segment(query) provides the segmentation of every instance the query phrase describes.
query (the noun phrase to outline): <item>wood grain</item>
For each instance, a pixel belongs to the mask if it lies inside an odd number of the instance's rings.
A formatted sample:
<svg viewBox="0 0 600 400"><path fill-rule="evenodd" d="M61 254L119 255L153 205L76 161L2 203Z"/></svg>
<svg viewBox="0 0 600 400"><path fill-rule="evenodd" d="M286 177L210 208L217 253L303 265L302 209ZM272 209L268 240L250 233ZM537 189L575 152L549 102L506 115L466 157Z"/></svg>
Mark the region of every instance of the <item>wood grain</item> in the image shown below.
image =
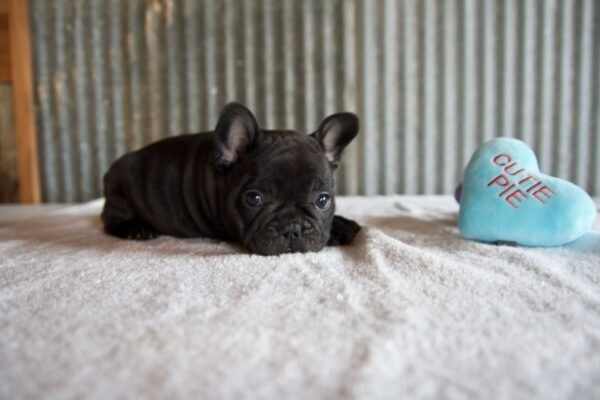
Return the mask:
<svg viewBox="0 0 600 400"><path fill-rule="evenodd" d="M11 59L14 125L17 150L20 185L20 199L22 203L39 203L41 198L37 146L33 92L32 69L32 60L29 23L28 0L8 0Z"/></svg>
<svg viewBox="0 0 600 400"><path fill-rule="evenodd" d="M11 79L10 51L9 32L8 0L0 0L0 83L9 83Z"/></svg>

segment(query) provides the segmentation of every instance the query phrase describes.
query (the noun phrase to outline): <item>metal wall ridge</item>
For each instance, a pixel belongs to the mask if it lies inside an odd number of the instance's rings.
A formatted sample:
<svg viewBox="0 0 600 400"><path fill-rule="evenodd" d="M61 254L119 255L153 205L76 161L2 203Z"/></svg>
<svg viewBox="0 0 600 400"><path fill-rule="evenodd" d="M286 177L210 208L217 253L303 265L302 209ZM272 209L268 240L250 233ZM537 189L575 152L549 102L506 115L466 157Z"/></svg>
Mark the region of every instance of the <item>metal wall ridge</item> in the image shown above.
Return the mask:
<svg viewBox="0 0 600 400"><path fill-rule="evenodd" d="M600 195L600 2L592 0L488 0L303 0L31 0L37 117L44 201L72 203L102 196L101 177L112 161L125 152L166 136L213 129L221 106L234 99L251 108L264 128L292 128L306 133L314 130L325 116L336 111L352 111L360 115L362 131L356 142L346 151L338 176L339 194L451 193L461 178L462 171L477 146L496 136L521 138L537 152L542 171L573 181L594 195Z"/></svg>

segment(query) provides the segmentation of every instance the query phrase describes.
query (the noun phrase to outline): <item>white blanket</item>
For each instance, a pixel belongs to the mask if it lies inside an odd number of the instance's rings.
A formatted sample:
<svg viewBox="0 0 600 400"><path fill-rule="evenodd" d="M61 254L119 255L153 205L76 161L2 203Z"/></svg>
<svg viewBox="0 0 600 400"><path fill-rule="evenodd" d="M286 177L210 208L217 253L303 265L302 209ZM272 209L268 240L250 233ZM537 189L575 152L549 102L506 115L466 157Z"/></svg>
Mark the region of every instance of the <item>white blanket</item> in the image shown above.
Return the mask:
<svg viewBox="0 0 600 400"><path fill-rule="evenodd" d="M248 254L235 245L208 239L182 240L164 236L149 242L122 241L102 234L99 216L101 200L0 229L0 398L186 399L434 399L438 398L523 399L600 399L600 219L592 231L571 245L558 248L522 248L490 245L462 240L456 227L457 206L451 197L338 198L338 212L365 225L352 247L326 248L318 253L266 257Z"/></svg>

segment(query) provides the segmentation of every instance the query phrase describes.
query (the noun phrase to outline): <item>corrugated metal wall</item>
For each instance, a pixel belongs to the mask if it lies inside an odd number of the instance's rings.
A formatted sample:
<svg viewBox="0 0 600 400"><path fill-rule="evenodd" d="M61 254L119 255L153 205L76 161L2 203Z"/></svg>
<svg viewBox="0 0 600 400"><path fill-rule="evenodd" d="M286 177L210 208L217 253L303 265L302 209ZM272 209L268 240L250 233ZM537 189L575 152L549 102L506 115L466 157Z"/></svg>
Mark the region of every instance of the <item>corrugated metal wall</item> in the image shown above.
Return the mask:
<svg viewBox="0 0 600 400"><path fill-rule="evenodd" d="M254 110L263 128L293 128L311 132L325 115L340 110L355 111L362 119L362 133L347 152L338 179L338 191L345 194L408 193L451 193L470 155L479 144L495 136L514 136L523 139L537 151L543 170L575 182L594 194L600 195L600 0L511 0L501 1L443 0L306 0L221 0L31 0L31 6L37 91L36 95L44 200L49 201L79 201L101 196L101 175L118 155L165 136L213 129L221 105L230 100L239 100Z"/></svg>

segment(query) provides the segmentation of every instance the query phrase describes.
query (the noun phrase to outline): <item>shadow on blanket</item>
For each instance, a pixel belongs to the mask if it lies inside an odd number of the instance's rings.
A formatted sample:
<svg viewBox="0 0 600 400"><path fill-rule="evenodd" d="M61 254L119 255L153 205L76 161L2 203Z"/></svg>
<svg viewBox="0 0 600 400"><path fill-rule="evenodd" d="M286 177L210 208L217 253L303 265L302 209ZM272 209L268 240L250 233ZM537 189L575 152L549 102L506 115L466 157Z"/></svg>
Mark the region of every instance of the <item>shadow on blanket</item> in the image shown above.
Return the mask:
<svg viewBox="0 0 600 400"><path fill-rule="evenodd" d="M585 234L581 237L575 241L565 246L565 247L573 249L583 253L596 254L600 255L600 232L595 231L593 232L589 232Z"/></svg>
<svg viewBox="0 0 600 400"><path fill-rule="evenodd" d="M186 239L163 236L149 242L127 241L104 234L102 223L97 213L57 213L21 222L20 229L14 231L13 240L22 240L41 245L66 247L74 249L96 249L100 251L110 251L123 248L139 251L149 252L156 256L175 256L183 253L209 256L252 255L237 244L209 238ZM358 257L357 251L364 251L365 231L369 229L387 230L395 240L403 240L395 234L404 233L418 235L426 235L441 234L440 240L459 239L458 231L449 235L448 230L456 230L458 214L452 211L441 216L383 216L358 218L365 229L357 236L353 245L348 246L350 253ZM591 254L600 254L600 232L592 230L575 241L561 248Z"/></svg>
<svg viewBox="0 0 600 400"><path fill-rule="evenodd" d="M29 242L36 246L44 246L66 248L76 251L93 249L102 252L108 252L118 249L128 249L135 252L144 252L153 256L172 256L179 255L184 252L188 254L197 254L205 256L218 256L248 254L245 250L237 244L208 238L182 239L164 236L148 242L126 240L115 238L104 233L103 226L98 213L71 214L61 213L41 217L21 222L18 229L13 230L12 240Z"/></svg>
<svg viewBox="0 0 600 400"><path fill-rule="evenodd" d="M382 217L372 217L363 219L361 222L365 223L365 225L377 227L383 229L399 230L419 234L425 234L433 232L446 227L456 227L458 215L455 213L443 218L435 218L429 219L406 216Z"/></svg>

